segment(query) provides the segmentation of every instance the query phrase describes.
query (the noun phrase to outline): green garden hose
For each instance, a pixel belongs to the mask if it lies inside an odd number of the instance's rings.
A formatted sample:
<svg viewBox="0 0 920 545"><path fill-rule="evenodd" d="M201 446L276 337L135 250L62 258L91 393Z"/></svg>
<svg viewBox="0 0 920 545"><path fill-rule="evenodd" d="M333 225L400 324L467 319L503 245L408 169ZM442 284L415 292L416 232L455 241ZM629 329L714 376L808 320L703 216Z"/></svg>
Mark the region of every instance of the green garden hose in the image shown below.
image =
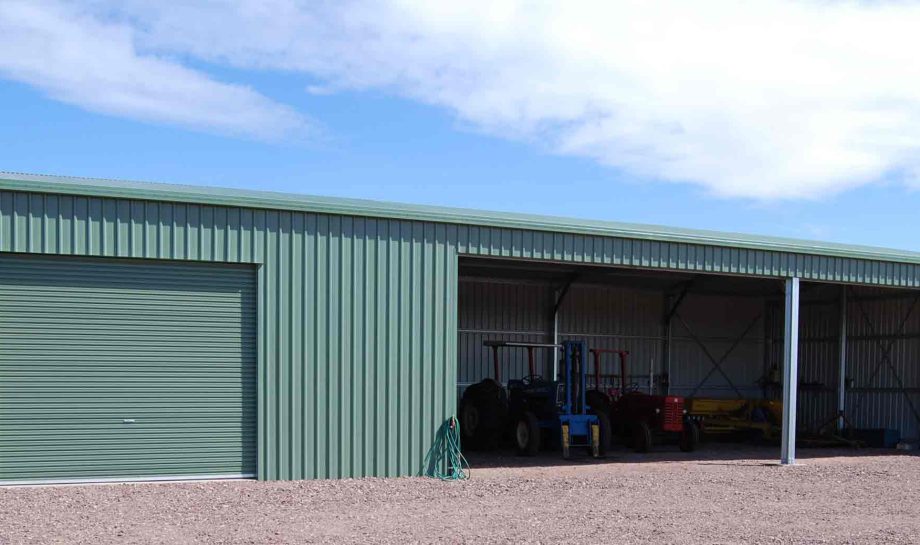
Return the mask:
<svg viewBox="0 0 920 545"><path fill-rule="evenodd" d="M470 479L470 465L462 454L459 424L455 416L451 416L441 427L435 439L434 444L426 457L427 475L445 481L456 481Z"/></svg>

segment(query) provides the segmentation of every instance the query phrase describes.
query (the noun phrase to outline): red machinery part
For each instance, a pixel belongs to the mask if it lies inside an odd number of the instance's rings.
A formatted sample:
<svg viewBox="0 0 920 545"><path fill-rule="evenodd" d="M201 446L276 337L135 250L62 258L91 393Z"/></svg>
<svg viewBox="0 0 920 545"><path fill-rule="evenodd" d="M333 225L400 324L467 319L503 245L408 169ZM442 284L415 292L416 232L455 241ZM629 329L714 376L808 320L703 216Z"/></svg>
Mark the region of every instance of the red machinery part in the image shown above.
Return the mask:
<svg viewBox="0 0 920 545"><path fill-rule="evenodd" d="M664 405L662 419L662 430L670 432L681 432L683 429L684 401L682 397L671 396L667 396L664 401Z"/></svg>
<svg viewBox="0 0 920 545"><path fill-rule="evenodd" d="M600 368L601 364L600 360L602 354L608 353L617 354L620 360L620 392L624 393L626 388L627 368L627 358L630 352L626 351L613 349L589 349L594 357L594 372L595 388L600 390L601 378Z"/></svg>

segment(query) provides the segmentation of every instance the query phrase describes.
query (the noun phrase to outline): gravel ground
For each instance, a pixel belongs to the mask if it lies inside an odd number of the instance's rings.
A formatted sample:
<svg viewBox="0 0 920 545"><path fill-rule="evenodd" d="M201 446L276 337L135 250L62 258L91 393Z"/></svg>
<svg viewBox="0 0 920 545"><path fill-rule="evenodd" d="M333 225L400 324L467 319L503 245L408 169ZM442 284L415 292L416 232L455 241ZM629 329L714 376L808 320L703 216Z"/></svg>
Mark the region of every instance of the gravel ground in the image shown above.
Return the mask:
<svg viewBox="0 0 920 545"><path fill-rule="evenodd" d="M263 543L354 542L563 543L920 543L920 456L864 451L800 450L800 465L782 468L775 464L776 450L718 446L690 455L662 452L641 456L619 451L603 462L584 460L564 464L552 453L534 460L495 455L475 457L472 481L451 483L416 478L297 482L267 482L243 481L0 488L0 543Z"/></svg>

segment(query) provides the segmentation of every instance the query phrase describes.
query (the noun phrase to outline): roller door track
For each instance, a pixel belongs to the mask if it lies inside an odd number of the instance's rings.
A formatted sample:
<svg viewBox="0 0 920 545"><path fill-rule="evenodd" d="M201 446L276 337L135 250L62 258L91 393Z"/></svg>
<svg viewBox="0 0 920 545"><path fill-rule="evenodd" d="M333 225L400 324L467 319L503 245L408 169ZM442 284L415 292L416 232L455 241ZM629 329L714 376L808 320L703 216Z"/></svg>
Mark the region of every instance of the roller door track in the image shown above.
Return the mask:
<svg viewBox="0 0 920 545"><path fill-rule="evenodd" d="M0 254L0 483L251 477L256 472L256 276L253 267L110 259L42 258Z"/></svg>

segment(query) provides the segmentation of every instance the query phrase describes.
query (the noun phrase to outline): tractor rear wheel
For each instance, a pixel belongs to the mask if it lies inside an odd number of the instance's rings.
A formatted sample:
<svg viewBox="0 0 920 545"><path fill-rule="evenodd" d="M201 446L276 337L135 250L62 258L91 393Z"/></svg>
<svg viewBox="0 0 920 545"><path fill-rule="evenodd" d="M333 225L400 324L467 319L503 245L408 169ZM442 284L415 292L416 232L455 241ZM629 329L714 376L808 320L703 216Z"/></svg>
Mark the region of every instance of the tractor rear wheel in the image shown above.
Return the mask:
<svg viewBox="0 0 920 545"><path fill-rule="evenodd" d="M609 396L598 390L590 390L586 392L586 403L592 411L599 414L602 413L610 415L611 401Z"/></svg>
<svg viewBox="0 0 920 545"><path fill-rule="evenodd" d="M480 438L478 433L480 424L480 415L478 406L473 401L464 398L460 403L459 418L461 433L464 446L472 448L478 447L478 441Z"/></svg>
<svg viewBox="0 0 920 545"><path fill-rule="evenodd" d="M538 419L532 412L527 411L521 415L516 424L514 436L518 454L524 456L534 456L539 452L541 439L541 432Z"/></svg>
<svg viewBox="0 0 920 545"><path fill-rule="evenodd" d="M472 385L465 390L461 401L459 413L460 426L463 436L464 446L471 449L493 449L497 447L507 424L508 403L507 396L501 385L492 379L486 379Z"/></svg>
<svg viewBox="0 0 920 545"><path fill-rule="evenodd" d="M694 420L688 419L684 421L684 425L681 434L679 446L681 451L686 452L693 452L698 448L700 441L700 430L698 425Z"/></svg>
<svg viewBox="0 0 920 545"><path fill-rule="evenodd" d="M599 440L598 457L605 457L610 449L611 445L612 429L609 417L606 413L597 413L599 428Z"/></svg>
<svg viewBox="0 0 920 545"><path fill-rule="evenodd" d="M648 423L641 421L636 423L633 429L633 444L635 452L644 453L649 452L652 447L652 431Z"/></svg>

